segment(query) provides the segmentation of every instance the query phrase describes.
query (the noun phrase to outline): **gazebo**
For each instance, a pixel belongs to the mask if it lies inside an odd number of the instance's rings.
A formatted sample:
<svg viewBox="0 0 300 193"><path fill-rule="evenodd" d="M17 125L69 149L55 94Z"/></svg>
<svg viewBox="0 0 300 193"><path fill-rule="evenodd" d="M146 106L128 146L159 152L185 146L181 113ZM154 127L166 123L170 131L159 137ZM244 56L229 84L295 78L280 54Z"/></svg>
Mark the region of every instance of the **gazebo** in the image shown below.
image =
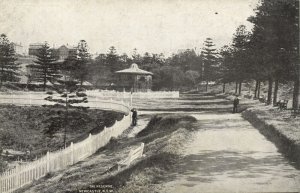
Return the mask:
<svg viewBox="0 0 300 193"><path fill-rule="evenodd" d="M130 68L114 72L118 75L118 81L116 86L120 89L125 89L126 91L139 92L145 92L151 90L152 84L152 77L153 73L140 69L137 64L133 63L130 67Z"/></svg>

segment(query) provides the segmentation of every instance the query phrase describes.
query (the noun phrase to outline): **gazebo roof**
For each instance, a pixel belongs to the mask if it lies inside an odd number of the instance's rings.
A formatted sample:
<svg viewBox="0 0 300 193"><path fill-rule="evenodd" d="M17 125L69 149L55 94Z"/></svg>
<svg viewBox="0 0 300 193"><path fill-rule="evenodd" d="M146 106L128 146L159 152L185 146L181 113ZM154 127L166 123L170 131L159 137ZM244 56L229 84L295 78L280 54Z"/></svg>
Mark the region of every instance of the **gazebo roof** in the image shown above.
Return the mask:
<svg viewBox="0 0 300 193"><path fill-rule="evenodd" d="M129 74L144 75L153 75L153 73L140 69L139 68L137 64L135 63L133 63L130 67L130 68L114 72L120 74Z"/></svg>

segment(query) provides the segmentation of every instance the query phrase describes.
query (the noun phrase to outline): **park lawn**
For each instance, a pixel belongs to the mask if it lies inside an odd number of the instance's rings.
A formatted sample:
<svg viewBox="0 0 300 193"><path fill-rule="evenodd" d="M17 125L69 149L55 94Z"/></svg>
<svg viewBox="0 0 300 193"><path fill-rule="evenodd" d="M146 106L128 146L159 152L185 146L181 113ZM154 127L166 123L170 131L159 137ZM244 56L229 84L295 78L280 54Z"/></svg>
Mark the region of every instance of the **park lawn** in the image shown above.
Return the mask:
<svg viewBox="0 0 300 193"><path fill-rule="evenodd" d="M64 117L63 109L60 107L23 106L25 107L10 105L0 105L0 144L2 149L11 149L25 152L29 150L31 155L22 158L30 160L43 155L48 151L53 151L64 147L63 138L64 140L64 125L60 125L55 133L52 135L45 133L53 121L53 117ZM86 138L90 133L94 134L99 132L106 126L110 126L114 124L116 120L120 120L124 117L122 113L92 109L82 110L76 109L69 111L67 133L67 144L80 141Z"/></svg>

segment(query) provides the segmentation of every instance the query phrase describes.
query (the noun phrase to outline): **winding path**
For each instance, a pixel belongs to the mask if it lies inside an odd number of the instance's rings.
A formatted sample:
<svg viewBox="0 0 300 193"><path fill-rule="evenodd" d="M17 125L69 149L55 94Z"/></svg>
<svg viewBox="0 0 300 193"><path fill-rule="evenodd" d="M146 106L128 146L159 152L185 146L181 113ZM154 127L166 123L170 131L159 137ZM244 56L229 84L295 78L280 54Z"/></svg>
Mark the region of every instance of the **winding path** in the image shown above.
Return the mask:
<svg viewBox="0 0 300 193"><path fill-rule="evenodd" d="M176 192L184 193L209 192L289 192L300 191L300 171L279 152L274 144L269 141L256 129L248 122L242 118L240 114L231 114L231 102L226 100L210 96L198 95L187 95L175 101L160 102L156 101L150 101L152 111L142 111L141 114L150 114L159 112L178 113L183 113L193 115L197 120L195 126L198 130L183 149L184 153L174 171L171 171L165 180L163 192L171 193ZM140 108L143 108L143 102L140 102Z"/></svg>

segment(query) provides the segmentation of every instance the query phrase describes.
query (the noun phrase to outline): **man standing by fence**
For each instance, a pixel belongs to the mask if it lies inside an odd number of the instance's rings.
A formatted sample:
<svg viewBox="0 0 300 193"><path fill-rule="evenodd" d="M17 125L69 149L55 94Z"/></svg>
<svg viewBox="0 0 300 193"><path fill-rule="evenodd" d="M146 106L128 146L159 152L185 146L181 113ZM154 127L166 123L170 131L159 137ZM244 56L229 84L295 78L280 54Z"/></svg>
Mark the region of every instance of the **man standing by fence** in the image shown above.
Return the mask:
<svg viewBox="0 0 300 193"><path fill-rule="evenodd" d="M233 101L233 113L237 113L238 109L239 100L237 96L236 96Z"/></svg>
<svg viewBox="0 0 300 193"><path fill-rule="evenodd" d="M132 126L136 126L137 122L137 111L134 107L131 111L132 113Z"/></svg>

